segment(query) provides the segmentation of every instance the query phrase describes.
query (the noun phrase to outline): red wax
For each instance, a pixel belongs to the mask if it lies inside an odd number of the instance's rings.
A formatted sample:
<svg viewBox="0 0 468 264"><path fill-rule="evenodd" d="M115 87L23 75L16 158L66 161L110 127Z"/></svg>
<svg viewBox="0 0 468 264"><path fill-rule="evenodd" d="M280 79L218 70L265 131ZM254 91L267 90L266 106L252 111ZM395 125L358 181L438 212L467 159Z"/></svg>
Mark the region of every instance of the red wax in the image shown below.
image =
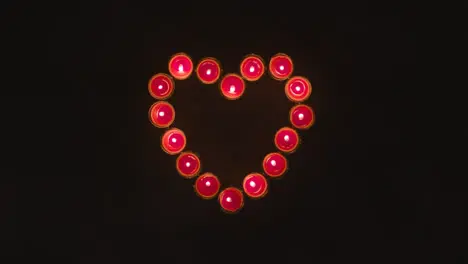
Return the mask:
<svg viewBox="0 0 468 264"><path fill-rule="evenodd" d="M241 191L238 189L233 187L229 187L225 189L219 194L219 202L222 208L223 209L227 212L234 213L238 211L243 207L244 201L243 195Z"/></svg>
<svg viewBox="0 0 468 264"><path fill-rule="evenodd" d="M211 84L216 82L219 78L221 74L221 70L220 65L214 58L206 58L201 60L197 67L196 72L199 79L202 83L207 84Z"/></svg>
<svg viewBox="0 0 468 264"><path fill-rule="evenodd" d="M249 197L254 198L258 198L262 197L267 193L268 185L268 184L264 176L258 173L254 173L247 175L244 179L243 184L243 188L245 192Z"/></svg>
<svg viewBox="0 0 468 264"><path fill-rule="evenodd" d="M300 104L302 105L297 105L291 108L290 113L290 120L293 126L299 129L307 129L311 127L315 121L315 116L313 111L312 108L306 105Z"/></svg>
<svg viewBox="0 0 468 264"><path fill-rule="evenodd" d="M162 149L167 153L171 155L174 155L179 153L185 148L186 144L186 138L184 132L179 129L175 128L172 128L164 133L162 137Z"/></svg>
<svg viewBox="0 0 468 264"><path fill-rule="evenodd" d="M272 177L279 177L284 174L287 169L287 160L284 156L279 153L271 153L267 155L266 156L263 161L263 168L266 174Z"/></svg>
<svg viewBox="0 0 468 264"><path fill-rule="evenodd" d="M293 63L291 59L288 55L280 53L275 55L271 58L269 65L269 69L270 73L274 79L280 80L284 80L290 77L293 71Z"/></svg>
<svg viewBox="0 0 468 264"><path fill-rule="evenodd" d="M159 128L165 128L170 126L173 122L175 118L175 110L173 106L167 102L163 101L158 101L151 106L149 112L150 121L151 121L153 125Z"/></svg>
<svg viewBox="0 0 468 264"><path fill-rule="evenodd" d="M205 199L210 199L215 197L218 192L220 188L220 182L219 180L214 174L210 173L204 173L198 177L195 183L195 190L199 196Z"/></svg>
<svg viewBox="0 0 468 264"><path fill-rule="evenodd" d="M148 89L151 96L156 99L161 100L169 98L172 94L174 90L174 83L172 79L169 75L161 73L154 75L150 80L148 84Z"/></svg>
<svg viewBox="0 0 468 264"><path fill-rule="evenodd" d="M191 74L193 70L193 64L191 59L187 54L183 53L179 53L172 56L169 62L169 71L172 76L176 79L179 80L183 80L188 78Z"/></svg>
<svg viewBox="0 0 468 264"><path fill-rule="evenodd" d="M245 84L243 80L239 75L235 74L227 74L229 75L225 75L221 81L220 86L221 91L224 96L228 99L233 100L240 98L244 92L245 88Z"/></svg>
<svg viewBox="0 0 468 264"><path fill-rule="evenodd" d="M300 102L304 101L308 99L312 92L312 86L308 80L307 78L296 76L288 80L285 86L285 92L288 99L294 102Z"/></svg>
<svg viewBox="0 0 468 264"><path fill-rule="evenodd" d="M281 128L276 134L275 137L274 142L277 148L281 151L289 153L294 151L298 146L299 142L299 137L296 131L291 128L287 127L283 127L285 128Z"/></svg>
<svg viewBox="0 0 468 264"><path fill-rule="evenodd" d="M246 80L251 81L255 81L261 78L261 77L264 73L265 69L263 61L260 56L254 55L249 55L241 62L240 69L241 74Z"/></svg>
<svg viewBox="0 0 468 264"><path fill-rule="evenodd" d="M198 174L200 170L200 159L195 154L188 152L182 152L177 159L176 163L176 167L179 174L186 178L192 178Z"/></svg>

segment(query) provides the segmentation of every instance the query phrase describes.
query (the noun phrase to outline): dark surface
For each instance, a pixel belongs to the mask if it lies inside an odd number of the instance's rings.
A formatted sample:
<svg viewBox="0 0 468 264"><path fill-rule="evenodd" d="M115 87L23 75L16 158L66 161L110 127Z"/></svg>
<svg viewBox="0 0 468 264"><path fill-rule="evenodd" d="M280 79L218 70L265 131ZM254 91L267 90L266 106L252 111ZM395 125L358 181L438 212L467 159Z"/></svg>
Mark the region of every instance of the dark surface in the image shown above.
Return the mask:
<svg viewBox="0 0 468 264"><path fill-rule="evenodd" d="M6 76L12 88L2 98L6 123L4 149L9 153L3 173L2 202L6 218L2 238L8 242L4 255L56 259L64 263L197 263L197 258L278 261L286 263L428 263L463 263L459 254L462 217L457 205L463 196L439 182L435 165L429 162L430 148L420 132L430 119L415 105L416 23L399 8L389 9L386 15L376 15L366 6L311 4L307 6L278 6L256 8L248 15L226 3L223 11L214 14L209 7L201 14L193 6L184 10L157 4L143 5L116 1L100 5L59 6L46 4L6 6L3 25L10 37L6 39L9 68L21 72ZM309 78L315 88L308 102L316 112L317 123L309 130L300 132L302 143L298 152L288 156L290 169L284 178L270 182L270 192L264 199L256 201L247 199L243 211L235 216L222 213L216 200L204 201L195 196L191 182L177 175L174 157L166 155L159 147L163 130L152 127L147 116L148 107L155 101L147 93L147 82L154 73L167 72L168 57L177 52L187 52L195 62L208 55L221 60L224 72L236 72L244 55L255 52L266 60L279 51L289 54L295 63L295 73ZM187 81L176 81L176 92L170 100L177 112L175 126L184 130L189 138L188 149L200 154L204 170L216 173L224 185L239 186L246 173L260 170L263 156L274 149L272 138L277 129L288 124L287 113L292 104L285 97L282 83L265 76L256 84L249 84L242 100L228 101L222 98L215 85L201 85L194 75Z"/></svg>

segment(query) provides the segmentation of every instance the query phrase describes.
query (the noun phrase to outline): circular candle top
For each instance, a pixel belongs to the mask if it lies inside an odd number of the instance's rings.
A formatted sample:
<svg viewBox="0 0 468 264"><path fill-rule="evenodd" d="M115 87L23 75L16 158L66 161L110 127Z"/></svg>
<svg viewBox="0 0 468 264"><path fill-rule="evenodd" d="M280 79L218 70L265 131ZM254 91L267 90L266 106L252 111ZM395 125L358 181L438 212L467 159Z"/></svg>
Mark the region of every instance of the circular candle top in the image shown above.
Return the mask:
<svg viewBox="0 0 468 264"><path fill-rule="evenodd" d="M176 167L179 174L186 178L192 178L198 174L200 170L200 160L197 155L194 154L189 152L182 152L177 159L176 163Z"/></svg>
<svg viewBox="0 0 468 264"><path fill-rule="evenodd" d="M199 79L202 83L207 84L211 84L216 82L219 78L221 74L221 70L220 65L214 58L205 58L200 61L200 62L197 67L196 72Z"/></svg>
<svg viewBox="0 0 468 264"><path fill-rule="evenodd" d="M185 148L186 144L186 137L183 131L179 129L175 128L174 128L165 132L162 137L162 149L167 153L171 155L174 155L179 153Z"/></svg>
<svg viewBox="0 0 468 264"><path fill-rule="evenodd" d="M278 80L284 80L290 77L293 71L293 63L291 59L288 55L280 53L275 55L271 58L269 65L269 70L272 77Z"/></svg>
<svg viewBox="0 0 468 264"><path fill-rule="evenodd" d="M174 55L173 55L169 62L169 71L172 76L176 79L179 80L183 80L188 78L191 74L193 70L193 64L191 59L187 54L183 53L179 53Z"/></svg>
<svg viewBox="0 0 468 264"><path fill-rule="evenodd" d="M168 127L172 124L175 118L175 110L173 106L167 102L163 101L159 101L155 103L150 107L149 114L150 120L153 125L159 128L163 128Z"/></svg>
<svg viewBox="0 0 468 264"><path fill-rule="evenodd" d="M249 197L254 198L258 198L262 197L267 193L268 185L266 180L264 176L258 173L254 173L247 175L244 179L243 184L243 188L245 192Z"/></svg>
<svg viewBox="0 0 468 264"><path fill-rule="evenodd" d="M298 146L299 142L299 137L296 131L291 128L287 127L283 127L285 128L282 128L276 133L274 141L277 148L281 151L289 153L294 151Z"/></svg>
<svg viewBox="0 0 468 264"><path fill-rule="evenodd" d="M214 174L206 172L208 173L204 173L198 177L195 183L195 190L199 196L205 199L210 199L215 197L218 192L220 188L220 181Z"/></svg>
<svg viewBox="0 0 468 264"><path fill-rule="evenodd" d="M232 187L231 187L224 189L219 195L219 196L218 200L223 210L227 212L234 213L238 211L243 207L244 201L243 195L241 191L239 189Z"/></svg>
<svg viewBox="0 0 468 264"><path fill-rule="evenodd" d="M225 75L221 81L220 86L221 91L224 96L228 99L233 100L237 99L241 97L245 90L245 84L243 80L239 75L235 74L227 74L229 75Z"/></svg>
<svg viewBox="0 0 468 264"><path fill-rule="evenodd" d="M288 99L294 102L300 102L304 101L308 99L312 92L312 86L310 83L306 78L297 76L288 80L285 86L285 92Z"/></svg>
<svg viewBox="0 0 468 264"><path fill-rule="evenodd" d="M267 155L266 156L263 161L263 168L266 174L272 177L279 177L283 175L287 169L287 160L284 156L279 153L271 153Z"/></svg>
<svg viewBox="0 0 468 264"><path fill-rule="evenodd" d="M300 104L302 105L297 105L291 108L290 113L290 120L293 126L299 129L307 129L311 127L315 121L315 116L313 111L312 108L306 105Z"/></svg>
<svg viewBox="0 0 468 264"><path fill-rule="evenodd" d="M249 55L241 62L240 69L241 74L246 80L251 81L255 81L261 78L261 77L264 73L265 69L263 61L260 56L254 55Z"/></svg>
<svg viewBox="0 0 468 264"><path fill-rule="evenodd" d="M172 94L174 90L174 83L172 79L169 75L161 73L154 75L150 80L148 84L148 86L149 92L152 97L156 99L161 100L169 98Z"/></svg>

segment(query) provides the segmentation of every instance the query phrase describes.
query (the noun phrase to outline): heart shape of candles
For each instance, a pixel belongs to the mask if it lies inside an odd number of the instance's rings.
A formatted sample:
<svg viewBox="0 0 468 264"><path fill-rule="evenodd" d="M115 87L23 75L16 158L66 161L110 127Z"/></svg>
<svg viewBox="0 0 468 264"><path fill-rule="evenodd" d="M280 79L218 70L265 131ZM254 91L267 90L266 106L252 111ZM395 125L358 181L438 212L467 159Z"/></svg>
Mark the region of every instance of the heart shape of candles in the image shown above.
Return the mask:
<svg viewBox="0 0 468 264"><path fill-rule="evenodd" d="M192 60L186 53L179 53L172 56L169 61L169 74L161 73L155 74L149 81L148 88L150 95L157 100L149 109L149 119L156 128L167 128L161 139L162 150L170 155L178 155L176 162L176 169L181 176L188 179L197 178L194 185L195 192L203 199L211 199L217 196L220 205L224 212L235 213L242 209L244 205L244 192L249 198L257 199L266 195L268 191L268 180L263 174L256 172L250 173L244 178L241 188L230 186L221 190L221 180L211 172L205 172L199 175L202 168L200 158L195 153L185 150L187 139L185 133L180 129L171 127L176 117L175 108L166 100L171 97L175 89L175 80L184 80L190 77L194 69ZM284 175L288 168L288 162L284 154L293 153L299 145L300 141L299 133L294 129L303 130L310 128L315 122L314 110L303 102L309 98L312 92L312 86L307 78L300 76L292 76L294 66L290 57L282 52L271 57L268 67L268 72L273 79L286 82L284 86L285 95L291 101L296 103L289 112L289 119L292 126L280 128L273 137L274 144L279 151L266 154L263 160L262 166L265 174L270 178L278 178ZM240 98L246 89L246 82L256 82L265 74L265 64L260 56L252 54L245 57L240 64L240 75L235 73L227 73L221 79L222 71L220 63L215 58L209 57L201 59L195 69L198 79L204 84L213 84L219 81L219 88L223 96L229 100L235 100Z"/></svg>

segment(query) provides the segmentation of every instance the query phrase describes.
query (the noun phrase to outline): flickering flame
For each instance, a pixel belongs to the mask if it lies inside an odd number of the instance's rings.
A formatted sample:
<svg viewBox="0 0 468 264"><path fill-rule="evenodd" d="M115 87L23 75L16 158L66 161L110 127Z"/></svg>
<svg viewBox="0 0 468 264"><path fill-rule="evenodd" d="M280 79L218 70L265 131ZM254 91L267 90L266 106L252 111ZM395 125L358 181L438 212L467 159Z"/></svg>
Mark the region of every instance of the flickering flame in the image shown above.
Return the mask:
<svg viewBox="0 0 468 264"><path fill-rule="evenodd" d="M270 162L272 166L276 166L276 162L277 161L273 160Z"/></svg>
<svg viewBox="0 0 468 264"><path fill-rule="evenodd" d="M211 69L208 69L206 72L207 75L210 75L211 73Z"/></svg>
<svg viewBox="0 0 468 264"><path fill-rule="evenodd" d="M181 63L178 67L178 71L181 73L185 72L184 71L184 68L182 64Z"/></svg>
<svg viewBox="0 0 468 264"><path fill-rule="evenodd" d="M165 112L161 111L159 112L159 116L163 117L165 114Z"/></svg>
<svg viewBox="0 0 468 264"><path fill-rule="evenodd" d="M289 141L289 136L287 135L285 135L284 138L285 141Z"/></svg>
<svg viewBox="0 0 468 264"><path fill-rule="evenodd" d="M255 68L252 66L250 66L249 70L252 74L254 72Z"/></svg>
<svg viewBox="0 0 468 264"><path fill-rule="evenodd" d="M254 181L250 181L249 185L252 187L255 187L256 185Z"/></svg>
<svg viewBox="0 0 468 264"><path fill-rule="evenodd" d="M280 65L279 69L282 70L284 70L284 66L282 65Z"/></svg>
<svg viewBox="0 0 468 264"><path fill-rule="evenodd" d="M235 92L235 87L236 86L232 85L230 87L229 93L234 94Z"/></svg>

